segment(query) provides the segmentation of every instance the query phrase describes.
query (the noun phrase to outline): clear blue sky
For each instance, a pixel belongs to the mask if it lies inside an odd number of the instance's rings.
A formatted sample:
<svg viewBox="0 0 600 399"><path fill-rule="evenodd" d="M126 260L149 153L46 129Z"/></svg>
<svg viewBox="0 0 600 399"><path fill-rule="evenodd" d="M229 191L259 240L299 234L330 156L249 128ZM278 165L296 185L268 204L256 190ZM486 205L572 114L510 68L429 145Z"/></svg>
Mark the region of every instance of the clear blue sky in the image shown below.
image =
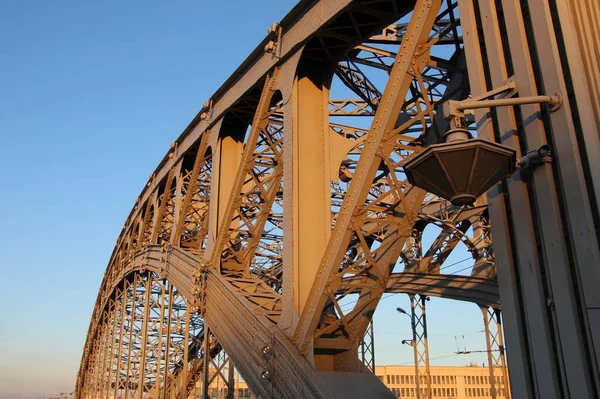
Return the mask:
<svg viewBox="0 0 600 399"><path fill-rule="evenodd" d="M269 25L280 20L297 1L175 1L22 1L1 0L0 5L0 239L0 316L0 398L14 397L18 393L28 397L72 389L98 287L119 231L144 183L170 145L218 87L263 38ZM475 306L431 300L430 312L431 358L446 356L433 364L465 364L473 358L452 356L455 334L471 333L482 329L480 314ZM400 342L410 330L409 323L393 310L399 305L408 309L406 295L387 298L376 315L378 364L410 363L413 357L408 347L401 348ZM483 349L483 334L476 334L470 349Z"/></svg>

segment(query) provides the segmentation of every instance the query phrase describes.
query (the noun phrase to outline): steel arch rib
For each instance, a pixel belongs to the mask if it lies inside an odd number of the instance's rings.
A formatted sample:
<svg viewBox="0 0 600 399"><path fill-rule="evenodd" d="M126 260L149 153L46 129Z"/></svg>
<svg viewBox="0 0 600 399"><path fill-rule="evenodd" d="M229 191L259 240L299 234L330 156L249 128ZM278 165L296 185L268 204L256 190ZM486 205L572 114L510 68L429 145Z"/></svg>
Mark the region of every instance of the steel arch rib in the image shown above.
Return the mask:
<svg viewBox="0 0 600 399"><path fill-rule="evenodd" d="M343 82L363 100L324 100L324 117L342 115L375 115L375 121L386 120L354 136L350 152L361 160L354 176L347 168L345 178L354 179L352 190L341 194L341 205L331 220L324 221L330 245L318 264L305 309L292 309L291 268L285 249L275 248L294 234L279 213L289 212L290 176L297 172L285 172L291 155L285 154L299 134L296 98L300 66L314 61L315 47L335 60L412 9L413 3L398 0L332 1L301 2L280 22L281 36L269 35L206 104L171 147L154 172L138 198L121 231L102 282L90 324L78 378L78 396L83 396L83 388L101 386L104 369L109 376L136 368L128 358L119 360L116 370L104 365L116 353L122 357L122 339L118 349L101 344L137 321L131 313L134 306L150 307L134 298L129 306L120 287L141 273L150 272L174 286L189 305L187 313L199 313L257 395L268 397L329 397L343 394L390 396L390 392L354 358L351 346L361 336L383 290L443 296L498 307L497 286L493 278L457 276L447 278L423 272L391 274L383 270L399 256L414 224L427 193L398 181L394 173L401 163L391 158L394 153L419 151L418 140L401 130L413 128L414 120L426 130L433 119L431 103L427 110L411 114L412 120L395 127L397 113L409 109L399 99L417 81L426 98L425 81L418 70L435 40L428 39L429 31L440 31L436 21L440 0L420 0L408 32L418 38L402 44L404 53L380 55L397 61L375 66L392 72L391 83L382 96L359 68L373 62L365 60L344 61ZM228 188L221 168L228 160L223 142L235 124L252 125L246 144L242 135L234 145L239 150L238 169ZM340 272L342 259L356 247L380 282L359 286L362 270L353 282ZM347 392L334 389L343 379L340 373L327 373L310 350L334 356L345 351L349 354L328 371L354 371ZM388 170L388 197L366 200L378 170ZM350 127L327 122L323 134L346 147ZM359 291L361 299L355 310L344 315L335 296L342 297ZM259 275L251 261L260 250L273 268ZM283 110L272 102L276 90L280 91ZM461 294L463 287L479 288L480 294ZM387 237L371 248L378 229ZM161 304L160 315L171 308L171 299ZM353 34L346 34L348 21L356 24ZM271 41L277 56L263 50ZM269 248L259 247L262 238L274 244ZM369 212L388 216L366 220ZM337 313L338 319L328 324L322 321ZM167 379L166 365L155 367ZM433 93L440 81L427 82ZM394 32L395 42L399 44L403 36ZM264 356L266 347L273 351L273 357ZM264 231L267 222L273 225L271 232ZM455 247L456 235L448 248L449 252ZM277 131L269 131L270 124L279 126ZM395 136L399 148L389 144ZM327 315L326 307L338 307ZM359 110L347 111L348 103ZM375 41L390 39L379 35Z"/></svg>

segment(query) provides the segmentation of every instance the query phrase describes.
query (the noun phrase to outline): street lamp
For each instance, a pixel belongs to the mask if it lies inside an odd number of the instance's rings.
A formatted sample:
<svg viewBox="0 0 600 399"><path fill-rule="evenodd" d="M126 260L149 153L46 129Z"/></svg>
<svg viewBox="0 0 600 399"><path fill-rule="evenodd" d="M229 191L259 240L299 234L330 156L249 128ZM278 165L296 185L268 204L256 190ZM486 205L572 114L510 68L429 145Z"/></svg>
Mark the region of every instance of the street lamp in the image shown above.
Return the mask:
<svg viewBox="0 0 600 399"><path fill-rule="evenodd" d="M550 111L554 111L561 106L562 100L560 95L494 99L489 99L498 94L507 91L516 91L516 87L512 81L500 88L471 99L463 101L446 101L443 111L450 127L444 136L445 142L440 144L433 144L405 164L404 168L408 181L413 185L424 189L443 198L450 200L453 205L472 205L477 198L503 179L513 174L517 166L515 149L483 139L473 139L465 126L464 117L466 109L488 108L500 106L511 106L523 104L543 103L548 104ZM545 147L542 151L541 157L545 157L549 150ZM523 158L518 165L522 167L527 160Z"/></svg>
<svg viewBox="0 0 600 399"><path fill-rule="evenodd" d="M410 315L401 307L397 307L396 309L399 313L404 314L410 317Z"/></svg>
<svg viewBox="0 0 600 399"><path fill-rule="evenodd" d="M401 344L410 345L408 346L415 347L415 344L416 346L414 339L406 340L406 339L401 341ZM407 315L407 316L412 318L410 314L405 310L401 307L397 307L396 309L399 313ZM414 334L414 327L413 329L413 336ZM412 327L412 322L411 325Z"/></svg>
<svg viewBox="0 0 600 399"><path fill-rule="evenodd" d="M458 128L449 131L446 135L446 143L433 145L405 164L405 171L409 182L443 198L450 200L453 205L469 205L474 203L477 198L495 185L502 179L514 173L516 164L516 154L515 150L500 144L481 139L472 139L466 129Z"/></svg>

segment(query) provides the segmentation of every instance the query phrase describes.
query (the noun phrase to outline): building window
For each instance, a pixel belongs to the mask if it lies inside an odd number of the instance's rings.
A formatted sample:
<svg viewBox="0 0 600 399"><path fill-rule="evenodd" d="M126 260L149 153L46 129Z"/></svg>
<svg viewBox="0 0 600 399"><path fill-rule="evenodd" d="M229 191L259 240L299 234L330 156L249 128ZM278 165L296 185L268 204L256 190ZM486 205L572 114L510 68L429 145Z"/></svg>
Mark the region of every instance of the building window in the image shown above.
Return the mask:
<svg viewBox="0 0 600 399"><path fill-rule="evenodd" d="M387 377L387 384L388 384L392 383L390 381L390 375L385 376Z"/></svg>
<svg viewBox="0 0 600 399"><path fill-rule="evenodd" d="M415 396L415 392L414 388L411 388L410 391L410 396L413 397ZM412 380L412 375L411 378Z"/></svg>

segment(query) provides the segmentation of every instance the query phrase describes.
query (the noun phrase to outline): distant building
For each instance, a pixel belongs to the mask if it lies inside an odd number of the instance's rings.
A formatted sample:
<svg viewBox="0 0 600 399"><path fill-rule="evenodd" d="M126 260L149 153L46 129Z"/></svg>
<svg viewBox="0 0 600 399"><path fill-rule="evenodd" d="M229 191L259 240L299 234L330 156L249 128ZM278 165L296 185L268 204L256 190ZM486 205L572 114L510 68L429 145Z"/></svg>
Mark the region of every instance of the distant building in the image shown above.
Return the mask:
<svg viewBox="0 0 600 399"><path fill-rule="evenodd" d="M432 398L456 399L471 398L491 398L491 389L489 367L466 366L430 366ZM375 375L399 398L416 398L415 366L375 366ZM498 398L506 398L506 393L505 381L499 368L494 376L496 383Z"/></svg>
<svg viewBox="0 0 600 399"><path fill-rule="evenodd" d="M488 367L472 366L430 366L432 398L449 399L491 398L491 387ZM399 398L416 398L415 366L376 366L375 371L376 376ZM244 381L236 374L233 399L242 399L255 398ZM217 379L209 387L209 398L214 399L226 398L227 394L227 387L221 380ZM506 398L505 382L500 369L494 372L498 398ZM197 381L195 388L191 393L190 398L202 398L201 381Z"/></svg>

